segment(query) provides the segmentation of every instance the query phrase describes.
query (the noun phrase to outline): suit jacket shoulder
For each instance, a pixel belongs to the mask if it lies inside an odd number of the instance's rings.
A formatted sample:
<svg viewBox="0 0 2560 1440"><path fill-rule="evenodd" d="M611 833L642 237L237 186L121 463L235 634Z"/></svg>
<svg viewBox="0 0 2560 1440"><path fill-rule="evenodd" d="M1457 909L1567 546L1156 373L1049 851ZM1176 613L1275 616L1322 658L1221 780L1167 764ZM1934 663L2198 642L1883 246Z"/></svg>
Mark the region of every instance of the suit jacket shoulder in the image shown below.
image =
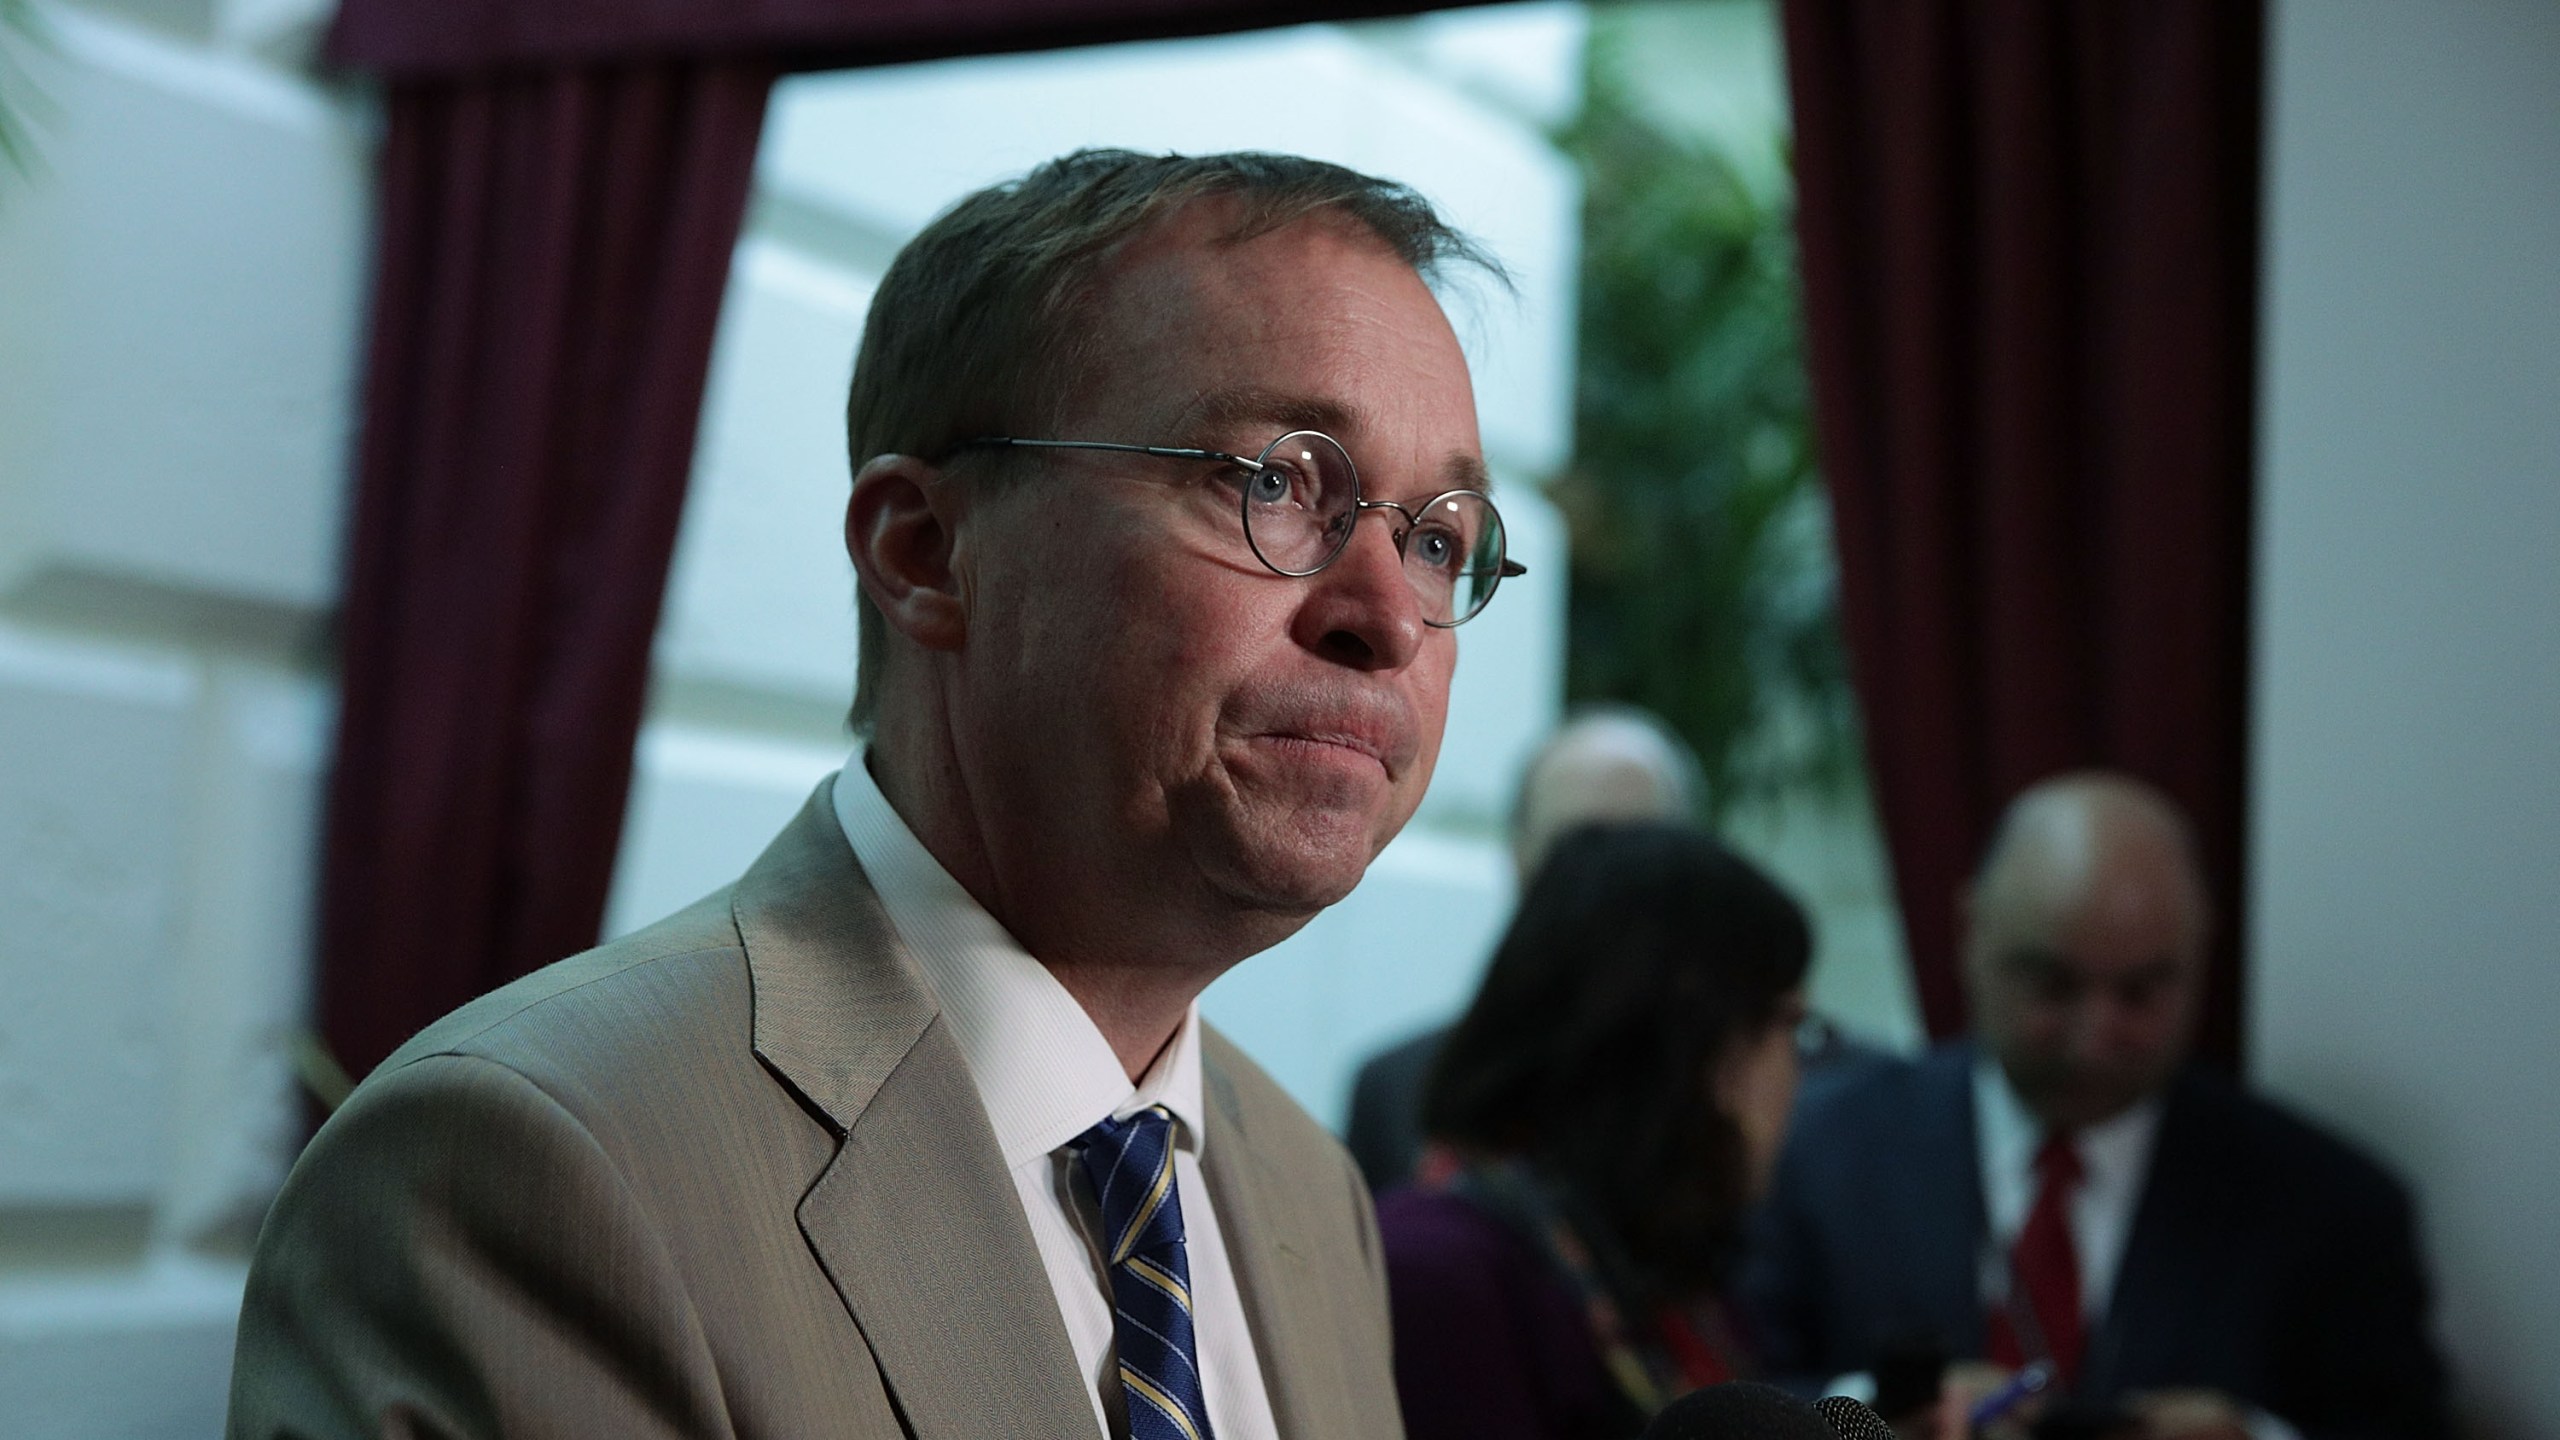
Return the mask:
<svg viewBox="0 0 2560 1440"><path fill-rule="evenodd" d="M1976 1297L1978 1252L1984 1223L1973 1149L1969 1047L1953 1046L1910 1060L1871 1056L1845 1081L1806 1088L1767 1197L1753 1221L1734 1293L1767 1370L1788 1383L1809 1387L1839 1374L1870 1368L1888 1351L1933 1348L1956 1354L1978 1353L1983 1322Z"/></svg>
<svg viewBox="0 0 2560 1440"><path fill-rule="evenodd" d="M735 886L727 887L650 926L543 968L474 999L430 1024L376 1067L376 1073L392 1072L424 1056L509 1048L582 1011L637 1003L652 1007L674 997L659 989L696 962L709 962L694 975L694 984L719 985L725 967L740 987L739 1001L745 1000L744 952L731 911Z"/></svg>
<svg viewBox="0 0 2560 1440"><path fill-rule="evenodd" d="M736 885L656 925L513 982L436 1022L378 1067L312 1142L268 1217L243 1305L229 1432L233 1437L576 1434L658 1437L830 1436L964 1440L1090 1434L1091 1403L1048 1280L963 1055L843 839L824 787ZM1219 1129L1203 1152L1284 1434L1393 1438L1382 1268L1366 1195L1343 1152L1250 1061L1211 1031L1205 1060Z"/></svg>
<svg viewBox="0 0 2560 1440"><path fill-rule="evenodd" d="M2410 1203L2406 1185L2384 1165L2332 1131L2275 1100L2251 1092L2209 1071L2191 1070L2180 1077L2171 1091L2164 1123L2180 1146L2221 1164L2247 1167L2263 1192L2290 1202L2312 1192L2325 1197L2324 1204L2364 1210L2406 1210Z"/></svg>
<svg viewBox="0 0 2560 1440"><path fill-rule="evenodd" d="M2205 1072L2191 1071L2174 1083L2167 1100L2148 1178L2105 1323L2092 1349L2091 1379L2109 1391L2172 1383L2214 1385L2258 1403L2311 1436L2365 1434L2415 1437L2445 1433L2447 1375L2429 1327L2430 1296L2410 1196L2400 1180L2357 1148L2287 1108Z"/></svg>
<svg viewBox="0 0 2560 1440"><path fill-rule="evenodd" d="M1092 1425L1080 1373L964 1062L836 830L823 790L737 885L660 924L502 987L429 1027L369 1076L305 1151L263 1230L241 1319L230 1428L233 1436L431 1434L994 1436L1074 1433Z"/></svg>

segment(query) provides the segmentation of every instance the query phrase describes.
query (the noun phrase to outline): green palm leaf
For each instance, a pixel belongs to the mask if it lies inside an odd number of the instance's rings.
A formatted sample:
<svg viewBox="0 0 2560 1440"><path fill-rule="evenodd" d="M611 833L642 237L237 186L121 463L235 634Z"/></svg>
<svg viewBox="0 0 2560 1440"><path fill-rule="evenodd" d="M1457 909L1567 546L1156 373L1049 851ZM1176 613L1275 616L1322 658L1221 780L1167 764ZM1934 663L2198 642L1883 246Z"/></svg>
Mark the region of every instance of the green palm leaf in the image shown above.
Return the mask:
<svg viewBox="0 0 2560 1440"><path fill-rule="evenodd" d="M1662 715L1700 751L1716 813L1809 789L1835 792L1859 775L1858 743L1837 619L1825 504L1814 468L1801 344L1791 204L1755 192L1721 151L1674 135L1650 119L1631 92L1605 34L1595 34L1584 111L1557 139L1580 163L1586 184L1575 461L1554 490L1572 528L1567 694L1643 705Z"/></svg>

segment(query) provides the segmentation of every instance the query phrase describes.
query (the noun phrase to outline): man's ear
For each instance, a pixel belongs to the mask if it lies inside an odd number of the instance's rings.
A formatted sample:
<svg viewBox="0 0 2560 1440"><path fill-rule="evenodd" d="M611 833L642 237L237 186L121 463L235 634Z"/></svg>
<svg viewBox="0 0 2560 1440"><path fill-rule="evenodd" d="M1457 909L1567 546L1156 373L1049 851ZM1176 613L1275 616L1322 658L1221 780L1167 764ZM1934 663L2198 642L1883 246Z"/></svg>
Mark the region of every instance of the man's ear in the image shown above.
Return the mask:
<svg viewBox="0 0 2560 1440"><path fill-rule="evenodd" d="M966 605L953 563L960 494L939 468L913 456L890 454L873 457L856 472L846 514L845 540L863 590L888 626L926 650L958 649L966 635Z"/></svg>

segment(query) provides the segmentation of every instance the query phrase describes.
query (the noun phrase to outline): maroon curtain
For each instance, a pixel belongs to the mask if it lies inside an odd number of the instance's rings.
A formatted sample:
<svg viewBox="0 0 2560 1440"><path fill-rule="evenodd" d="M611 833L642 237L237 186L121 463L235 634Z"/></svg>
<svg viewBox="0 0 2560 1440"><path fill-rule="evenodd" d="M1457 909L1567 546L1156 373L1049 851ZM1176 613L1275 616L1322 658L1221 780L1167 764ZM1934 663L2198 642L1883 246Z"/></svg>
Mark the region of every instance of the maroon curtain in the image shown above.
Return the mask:
<svg viewBox="0 0 2560 1440"><path fill-rule="evenodd" d="M1786 0L1785 29L1795 116L1803 271L1820 452L1834 503L1848 641L1864 710L1868 754L1925 1021L1934 1036L1963 1030L1955 900L2007 798L2028 783L2069 766L2116 766L2159 782L2195 815L2218 902L2220 943L2202 1050L2230 1062L2239 1050L2251 493L2250 464L2262 7L2248 0Z"/></svg>
<svg viewBox="0 0 2560 1440"><path fill-rule="evenodd" d="M362 444L341 632L342 708L330 792L321 905L319 1005L323 1035L337 1059L359 1076L428 1020L498 983L594 943L615 856L650 650L690 461L713 331L748 188L772 68L758 62L677 62L406 81L390 89Z"/></svg>

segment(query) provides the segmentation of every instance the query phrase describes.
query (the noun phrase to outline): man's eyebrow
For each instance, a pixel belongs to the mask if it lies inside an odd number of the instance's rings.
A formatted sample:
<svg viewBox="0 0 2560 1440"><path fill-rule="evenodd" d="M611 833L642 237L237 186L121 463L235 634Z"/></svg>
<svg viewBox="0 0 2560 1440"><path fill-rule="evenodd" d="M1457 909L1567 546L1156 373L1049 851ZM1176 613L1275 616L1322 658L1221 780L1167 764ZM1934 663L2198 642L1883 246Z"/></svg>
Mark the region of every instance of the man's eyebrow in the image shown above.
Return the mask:
<svg viewBox="0 0 2560 1440"><path fill-rule="evenodd" d="M1446 488L1471 490L1488 493L1493 489L1493 479L1484 461L1477 455L1461 453L1452 456L1442 467Z"/></svg>

